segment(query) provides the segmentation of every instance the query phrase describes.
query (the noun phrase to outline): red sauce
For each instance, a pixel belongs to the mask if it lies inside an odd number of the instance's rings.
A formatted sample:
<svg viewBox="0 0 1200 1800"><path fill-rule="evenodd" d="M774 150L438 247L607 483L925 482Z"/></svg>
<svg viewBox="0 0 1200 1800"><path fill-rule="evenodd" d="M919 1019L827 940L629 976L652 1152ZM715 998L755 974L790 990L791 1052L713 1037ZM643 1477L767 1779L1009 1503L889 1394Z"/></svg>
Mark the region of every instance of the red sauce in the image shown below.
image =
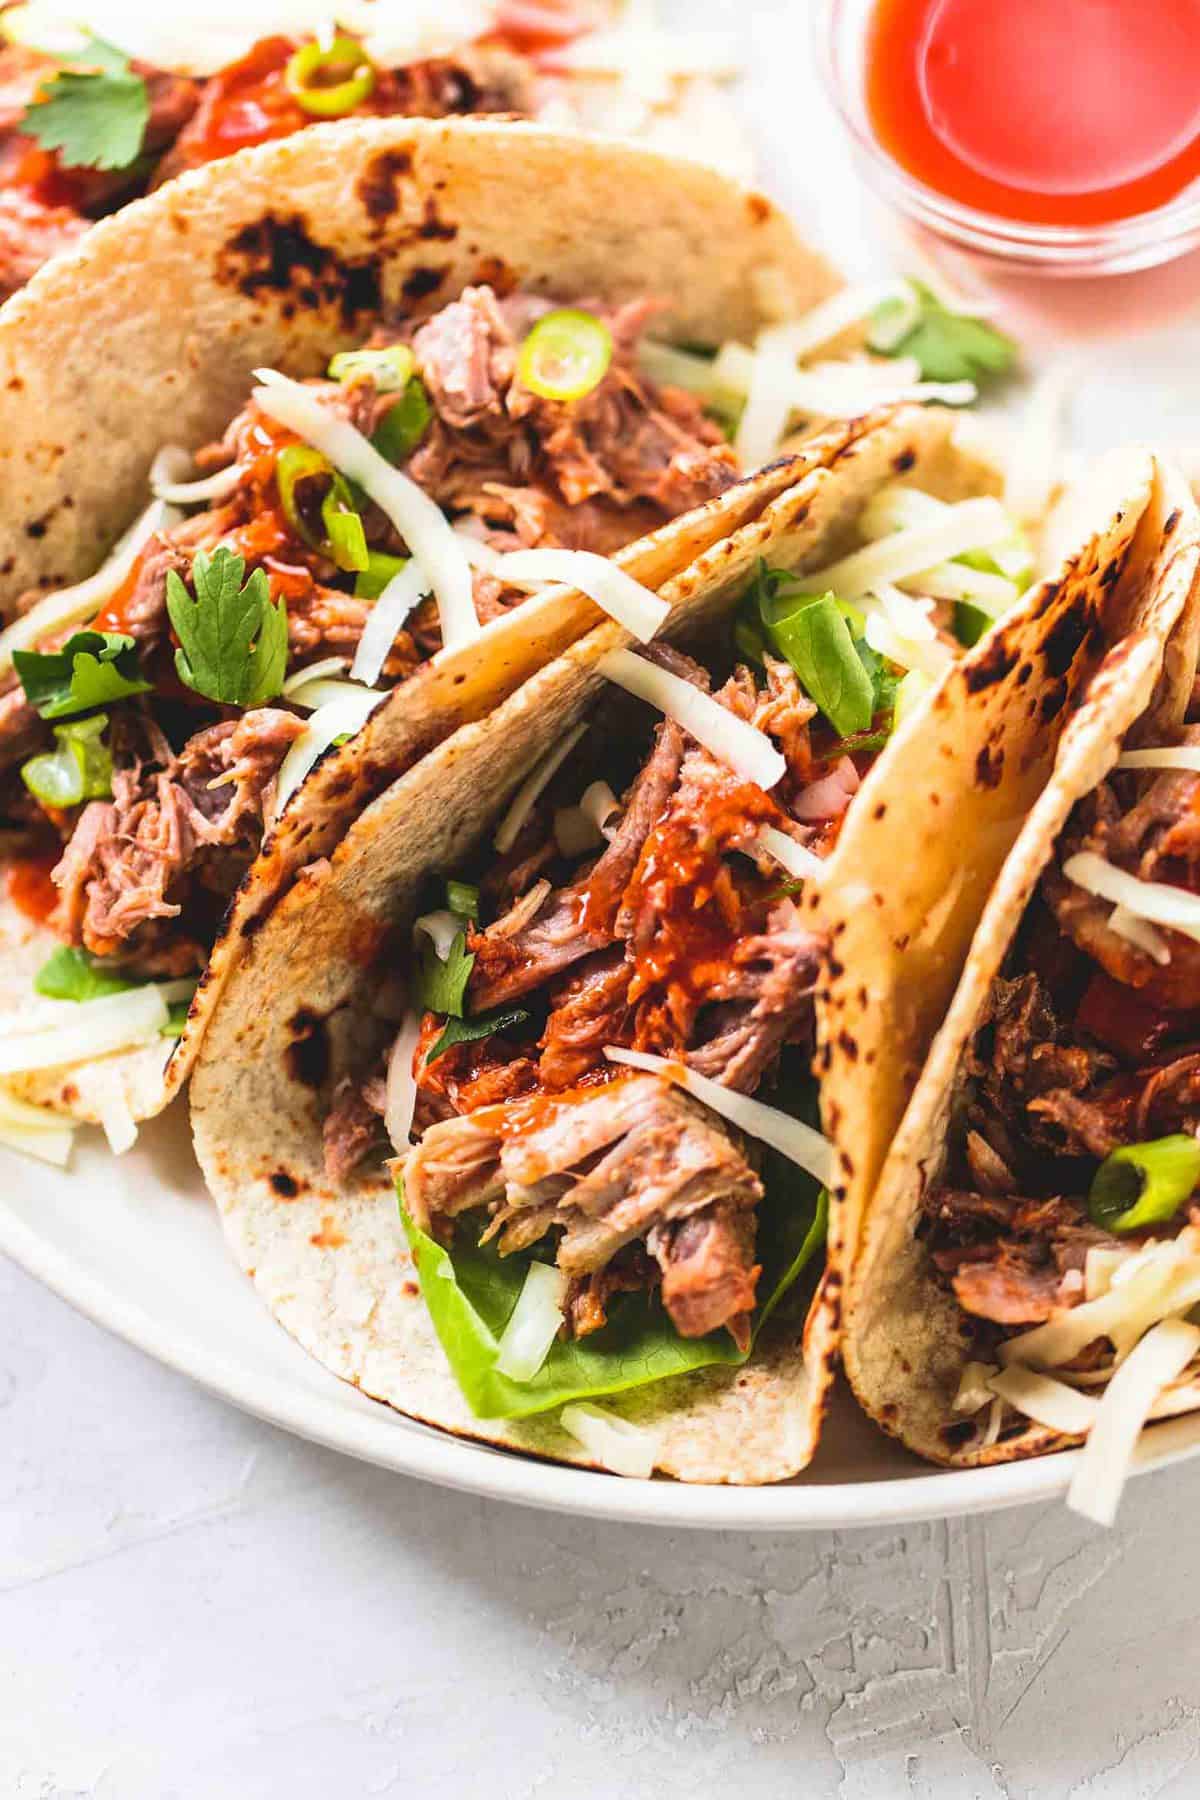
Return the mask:
<svg viewBox="0 0 1200 1800"><path fill-rule="evenodd" d="M290 94L283 77L298 41L281 35L259 41L245 56L214 75L206 84L199 109L178 140L174 154L181 167L190 167L228 156L243 148L292 134L314 121Z"/></svg>
<svg viewBox="0 0 1200 1800"><path fill-rule="evenodd" d="M51 872L59 859L57 852L44 856L23 858L11 864L7 870L6 885L9 899L25 917L39 924L44 924L57 905L59 894L51 879Z"/></svg>
<svg viewBox="0 0 1200 1800"><path fill-rule="evenodd" d="M1084 226L1130 217L1167 203L1200 175L1200 0L877 0L867 42L866 104L879 144L911 175L953 200L1002 216L1033 223Z"/></svg>

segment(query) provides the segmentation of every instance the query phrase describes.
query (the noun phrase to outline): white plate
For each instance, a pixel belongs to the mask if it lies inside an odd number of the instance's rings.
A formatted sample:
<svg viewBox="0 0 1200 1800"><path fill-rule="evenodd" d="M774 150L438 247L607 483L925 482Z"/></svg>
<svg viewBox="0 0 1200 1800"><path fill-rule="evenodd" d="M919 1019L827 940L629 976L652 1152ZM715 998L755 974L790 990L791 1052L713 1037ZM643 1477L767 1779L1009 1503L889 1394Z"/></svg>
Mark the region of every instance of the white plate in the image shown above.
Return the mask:
<svg viewBox="0 0 1200 1800"><path fill-rule="evenodd" d="M801 1481L765 1489L697 1488L666 1481L640 1482L556 1467L447 1437L404 1419L327 1374L275 1325L226 1252L218 1222L191 1155L182 1108L145 1129L135 1151L114 1162L95 1132L81 1133L72 1171L65 1174L6 1152L0 1153L0 1248L93 1320L243 1409L292 1432L375 1464L480 1495L586 1515L667 1525L772 1530L879 1524L979 1512L1053 1497L1065 1490L1074 1461L1070 1454L991 1469L956 1473L929 1471L863 1420L845 1393L838 1394L816 1467ZM1157 1467L1200 1452L1200 1415L1156 1426L1141 1457L1141 1467Z"/></svg>

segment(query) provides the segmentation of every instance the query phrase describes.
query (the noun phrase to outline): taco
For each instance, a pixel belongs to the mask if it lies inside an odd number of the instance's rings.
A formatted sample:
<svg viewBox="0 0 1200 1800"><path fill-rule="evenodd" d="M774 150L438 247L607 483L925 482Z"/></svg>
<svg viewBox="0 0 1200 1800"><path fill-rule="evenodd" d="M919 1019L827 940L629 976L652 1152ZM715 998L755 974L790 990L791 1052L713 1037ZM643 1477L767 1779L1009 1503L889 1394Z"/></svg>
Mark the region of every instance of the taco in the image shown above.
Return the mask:
<svg viewBox="0 0 1200 1800"><path fill-rule="evenodd" d="M622 8L609 0L545 1L533 8L472 0L448 9L345 0L331 34L326 9L309 5L255 7L236 19L207 9L191 19L99 4L60 7L36 1L5 7L0 15L0 80L6 100L0 135L0 299L19 289L50 256L75 245L97 219L190 169L328 121L393 116L433 118L496 114L634 135L743 174L749 161L741 134L712 77L733 73L728 49L662 38L660 47L619 28ZM662 67L655 93L631 80L630 57L656 55Z"/></svg>
<svg viewBox="0 0 1200 1800"><path fill-rule="evenodd" d="M1127 577L1129 616L1063 733L1052 779L1030 812L980 920L965 971L870 1203L847 1300L844 1353L847 1372L866 1411L920 1454L961 1467L1026 1457L1089 1439L1071 1488L1072 1504L1110 1523L1128 1461L1144 1421L1200 1406L1200 1329L1186 1320L1200 1290L1197 1008L1193 940L1200 935L1194 821L1200 771L1194 696L1200 635L1200 517L1182 480L1161 462ZM1029 743L1060 691L1050 685L1028 723Z"/></svg>
<svg viewBox="0 0 1200 1800"><path fill-rule="evenodd" d="M842 1123L825 1090L852 1052L835 1036L812 1080L814 1009L824 942L805 916L806 893L839 859L838 838L895 807L944 888L973 834L977 733L1014 734L1019 656L1041 692L1051 658L1069 688L1096 665L1097 645L1070 622L1103 606L1105 570L1121 571L1150 483L1141 460L1062 578L1018 596L1030 572L989 470L957 448L949 414L905 408L886 416L662 587L672 609L661 642L635 650L617 626L603 626L535 676L485 722L462 729L363 812L327 861L310 865L255 938L217 1009L191 1083L195 1145L235 1254L280 1322L333 1371L418 1420L543 1455L701 1481L764 1482L796 1474L813 1454L836 1348L824 1283L807 1366L800 1347ZM852 1070L865 1112L897 1105L886 1031ZM867 969L874 936L916 932L922 918L884 892L855 951ZM946 678L978 626L966 596L1014 608ZM929 1004L904 1022L904 1057L917 1063L939 1020ZM1056 727L1050 720L1030 774L1048 771ZM928 979L948 994L958 973L949 953Z"/></svg>
<svg viewBox="0 0 1200 1800"><path fill-rule="evenodd" d="M356 810L455 727L481 715L610 609L649 636L664 614L653 594L665 578L855 436L857 424L831 429L800 457L741 482L736 455L699 399L649 372L639 348L652 321L660 356L676 331L691 341L751 337L760 321L749 275L768 267L803 315L836 281L767 204L700 167L517 127L379 121L306 135L186 177L107 223L10 303L0 324L8 543L2 595L17 616L0 637L0 749L7 839L24 836L0 914L8 1036L2 1071L23 1097L108 1122L118 1140L162 1099L162 1039L207 963L226 906L238 895L226 964L285 878L334 843ZM180 1082L222 966L212 967L170 1080ZM577 218L604 219L614 192L625 194L621 228L576 234ZM96 573L97 546L127 532ZM165 444L200 441L195 459Z"/></svg>

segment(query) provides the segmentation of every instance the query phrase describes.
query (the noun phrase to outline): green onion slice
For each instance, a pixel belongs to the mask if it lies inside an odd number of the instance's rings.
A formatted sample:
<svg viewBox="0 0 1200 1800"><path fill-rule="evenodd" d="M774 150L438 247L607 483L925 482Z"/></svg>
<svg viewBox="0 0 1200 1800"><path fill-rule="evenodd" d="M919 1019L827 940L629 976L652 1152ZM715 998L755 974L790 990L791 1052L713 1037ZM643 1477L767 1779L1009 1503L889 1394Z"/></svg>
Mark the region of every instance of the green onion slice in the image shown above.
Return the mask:
<svg viewBox="0 0 1200 1800"><path fill-rule="evenodd" d="M366 566L357 574L354 591L356 597L371 600L378 599L393 579L407 566L408 558L394 556L387 553L368 550Z"/></svg>
<svg viewBox="0 0 1200 1800"><path fill-rule="evenodd" d="M22 765L21 774L27 788L41 804L54 808L68 808L93 799L108 798L111 794L112 756L100 737L108 722L108 715L101 713L54 728L57 749L34 757Z"/></svg>
<svg viewBox="0 0 1200 1800"><path fill-rule="evenodd" d="M457 916L474 921L479 917L480 892L477 886L450 878L447 882L447 909Z"/></svg>
<svg viewBox="0 0 1200 1800"><path fill-rule="evenodd" d="M415 366L413 351L407 346L398 344L379 349L364 349L336 353L328 365L328 376L344 384L370 379L378 392L399 392L405 389L414 374Z"/></svg>
<svg viewBox="0 0 1200 1800"><path fill-rule="evenodd" d="M424 384L415 376L409 380L398 398L383 414L371 439L372 446L393 466L397 466L407 459L423 440L432 418L432 411Z"/></svg>
<svg viewBox="0 0 1200 1800"><path fill-rule="evenodd" d="M326 531L326 544L333 560L339 569L354 572L365 571L369 565L369 556L362 519L352 505L344 480L336 476L322 504L321 515Z"/></svg>
<svg viewBox="0 0 1200 1800"><path fill-rule="evenodd" d="M1190 1198L1200 1177L1200 1141L1187 1134L1176 1134L1155 1141L1121 1147L1106 1158L1095 1175L1088 1198L1088 1212L1094 1224L1117 1234L1136 1230L1171 1219Z"/></svg>
<svg viewBox="0 0 1200 1800"><path fill-rule="evenodd" d="M327 47L315 42L303 45L292 55L285 69L285 83L292 96L304 110L315 117L336 118L349 114L369 97L376 85L376 72L357 40L338 35Z"/></svg>
<svg viewBox="0 0 1200 1800"><path fill-rule="evenodd" d="M540 397L557 401L574 401L590 393L603 380L613 357L613 341L607 325L596 316L580 309L557 309L546 314L535 324L522 343L518 356L517 371L521 384Z"/></svg>
<svg viewBox="0 0 1200 1800"><path fill-rule="evenodd" d="M276 482L285 516L292 529L309 547L327 554L340 569L356 573L368 569L368 553L363 526L349 485L321 452L304 445L288 445L280 453L276 462ZM319 537L306 517L298 489L302 483L319 478L327 480L329 484L321 503L320 514L325 535Z"/></svg>

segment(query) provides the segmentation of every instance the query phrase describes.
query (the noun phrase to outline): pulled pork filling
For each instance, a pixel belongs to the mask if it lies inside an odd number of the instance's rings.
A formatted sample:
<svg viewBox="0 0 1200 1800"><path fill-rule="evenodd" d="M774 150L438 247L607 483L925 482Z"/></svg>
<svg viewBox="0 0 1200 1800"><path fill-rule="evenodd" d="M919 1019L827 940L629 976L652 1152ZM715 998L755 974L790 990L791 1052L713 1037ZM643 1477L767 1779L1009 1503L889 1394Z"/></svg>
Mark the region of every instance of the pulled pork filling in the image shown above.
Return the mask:
<svg viewBox="0 0 1200 1800"><path fill-rule="evenodd" d="M61 66L51 55L12 43L0 47L0 299L22 286L45 260L79 240L91 222L176 175L255 144L291 135L327 115L303 106L288 81L288 65L309 39L277 35L256 43L246 55L201 81L134 63L130 74L144 82L148 116L137 155L115 166L87 167L69 163L63 150L43 148L37 136L38 103L45 98ZM487 114L529 116L537 109L536 75L528 58L498 39L485 45L468 45L455 55L420 59L395 68L376 67L362 97L338 104L337 116L400 116L434 118Z"/></svg>
<svg viewBox="0 0 1200 1800"><path fill-rule="evenodd" d="M804 926L785 874L757 842L766 825L808 844L832 841L831 823L800 824L795 810L841 753L822 760L813 735L828 732L789 666L767 655L762 681L738 666L714 695L723 707L766 732L783 749L788 771L770 796L733 773L669 719L657 725L650 750L605 829L605 844L582 861L563 855L553 831L561 809L588 785L589 762L631 738L629 724L602 715L541 797L510 851L487 868L481 910L494 916L465 935L473 960L466 995L467 1019L514 1006L529 1016L436 1054L445 1019L427 1013L415 1057L417 1143L404 1162L405 1205L420 1228L448 1241L464 1228L509 1254L546 1241L567 1278L566 1325L577 1336L600 1328L614 1291L654 1288L680 1336L698 1337L723 1327L745 1348L757 1293L756 1210L764 1194L752 1147L678 1088L606 1060L608 1044L665 1055L742 1094L772 1085L784 1046L797 1046L807 1068L820 943ZM326 1124L326 1155L331 1174L342 1178L380 1138L381 1080L359 1087L345 1082ZM705 690L711 685L706 670L676 650L657 645L644 653Z"/></svg>
<svg viewBox="0 0 1200 1800"><path fill-rule="evenodd" d="M1088 850L1135 877L1200 894L1200 776L1188 771L1116 771L1077 806L1034 897L971 1048L946 1176L925 1195L922 1229L934 1264L968 1316L982 1353L1012 1330L1032 1326L1084 1300L1087 1254L1094 1246L1127 1251L1148 1237L1173 1236L1196 1211L1185 1197L1175 1218L1138 1232L1111 1233L1090 1218L1087 1198L1100 1164L1118 1148L1200 1129L1200 946L1179 932L1158 927L1170 959L1163 963L1113 929L1113 906L1071 881L1063 871L1073 855ZM1200 744L1200 726L1186 726L1175 742Z"/></svg>
<svg viewBox="0 0 1200 1800"><path fill-rule="evenodd" d="M60 846L53 877L60 899L48 922L70 943L148 974L179 974L202 965L225 906L261 844L283 758L304 729L304 714L284 696L246 710L210 700L180 673L177 636L168 617L169 578L196 587L196 556L225 550L264 577L272 605L286 609L287 667L293 673L332 655L352 658L375 600L358 575L339 566L324 512L332 498L356 506L367 555L390 574L409 549L381 510L338 483L328 464L250 402L221 439L197 454L202 471L235 470L233 490L147 543L122 588L90 628L132 639L137 675L149 690L107 704L101 716L112 790L74 806L38 805L20 774L29 757L53 748L52 731L13 677L0 699L0 813L41 852ZM502 300L488 287L475 287L419 325L379 334L372 348L411 351L414 372L397 392L367 364L344 381L310 382L323 403L377 443L453 518L465 519L497 549L557 545L606 553L720 491L737 477L733 453L690 395L652 386L636 369L637 339L655 307L643 301L596 313L612 333L612 362L592 390L573 402L542 399L523 386L517 369L521 340L552 303L518 294ZM397 685L441 647L437 606L421 603L395 637L383 670L383 685ZM473 595L481 622L521 602L526 594L480 574Z"/></svg>

